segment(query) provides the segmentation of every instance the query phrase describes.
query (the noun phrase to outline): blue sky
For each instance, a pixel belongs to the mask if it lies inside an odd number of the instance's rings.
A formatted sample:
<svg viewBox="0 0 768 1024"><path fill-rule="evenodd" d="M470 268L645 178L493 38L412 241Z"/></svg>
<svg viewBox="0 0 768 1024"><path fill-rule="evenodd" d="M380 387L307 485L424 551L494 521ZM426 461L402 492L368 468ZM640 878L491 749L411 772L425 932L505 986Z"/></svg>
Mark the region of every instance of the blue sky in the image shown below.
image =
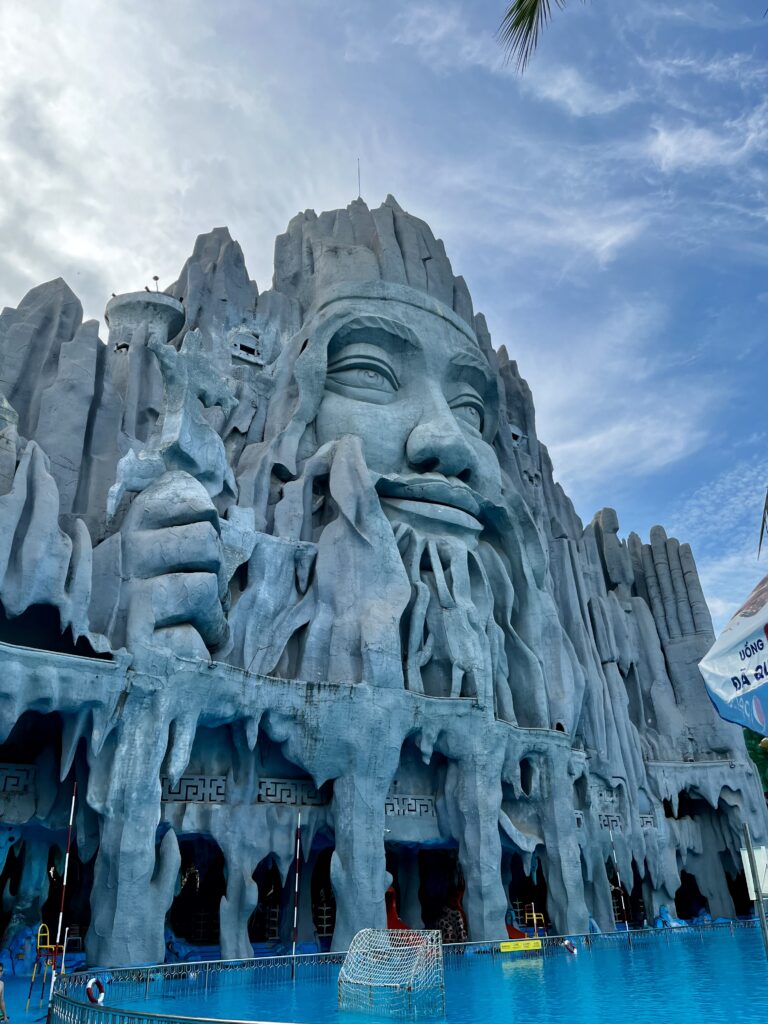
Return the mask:
<svg viewBox="0 0 768 1024"><path fill-rule="evenodd" d="M13 305L36 283L62 274L99 319L109 293L141 287L157 272L165 285L174 279L199 232L224 223L242 243L251 275L268 287L274 237L299 209L344 206L357 193L356 160L361 159L363 197L374 206L390 192L444 239L456 272L464 275L498 345L505 344L534 389L540 437L550 446L557 473L586 521L605 504L617 508L624 533L661 522L693 546L716 621L721 625L767 568L755 559L762 494L768 479L766 389L768 362L768 25L762 0L597 0L558 11L525 77L504 66L494 37L504 0L280 0L152 0L4 0L0 12L0 305Z"/></svg>

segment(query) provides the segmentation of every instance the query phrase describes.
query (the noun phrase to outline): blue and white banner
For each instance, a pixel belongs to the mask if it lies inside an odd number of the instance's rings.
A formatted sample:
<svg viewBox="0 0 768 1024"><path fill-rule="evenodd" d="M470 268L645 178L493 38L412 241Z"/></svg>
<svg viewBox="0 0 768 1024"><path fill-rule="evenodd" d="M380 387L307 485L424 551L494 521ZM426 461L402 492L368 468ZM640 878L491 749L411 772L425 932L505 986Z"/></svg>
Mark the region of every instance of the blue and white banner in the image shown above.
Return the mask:
<svg viewBox="0 0 768 1024"><path fill-rule="evenodd" d="M709 694L721 717L725 719L768 736L768 575L754 589L745 603L733 617L699 665Z"/></svg>

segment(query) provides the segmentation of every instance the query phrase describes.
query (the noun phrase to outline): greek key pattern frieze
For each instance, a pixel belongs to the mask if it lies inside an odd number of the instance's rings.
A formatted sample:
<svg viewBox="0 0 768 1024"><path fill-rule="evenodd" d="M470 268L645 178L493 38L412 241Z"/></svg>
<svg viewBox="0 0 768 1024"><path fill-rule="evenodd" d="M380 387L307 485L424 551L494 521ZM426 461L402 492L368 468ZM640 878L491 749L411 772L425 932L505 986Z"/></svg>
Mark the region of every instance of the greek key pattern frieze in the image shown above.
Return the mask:
<svg viewBox="0 0 768 1024"><path fill-rule="evenodd" d="M642 830L651 830L656 828L655 816L652 812L648 814L639 814L639 821Z"/></svg>
<svg viewBox="0 0 768 1024"><path fill-rule="evenodd" d="M435 798L432 796L400 795L388 794L385 803L385 815L389 817L436 817Z"/></svg>
<svg viewBox="0 0 768 1024"><path fill-rule="evenodd" d="M264 778L260 780L257 801L260 803L279 804L294 806L323 806L326 802L323 796L310 780L304 780Z"/></svg>
<svg viewBox="0 0 768 1024"><path fill-rule="evenodd" d="M167 776L162 777L162 802L225 803L227 798L226 776L182 775L175 786Z"/></svg>
<svg viewBox="0 0 768 1024"><path fill-rule="evenodd" d="M598 815L598 821L601 828L605 830L618 831L623 831L623 822L621 814L614 814L602 813Z"/></svg>
<svg viewBox="0 0 768 1024"><path fill-rule="evenodd" d="M22 765L6 764L0 766L0 795L8 796L25 795L34 787L35 773L35 766L29 765Z"/></svg>

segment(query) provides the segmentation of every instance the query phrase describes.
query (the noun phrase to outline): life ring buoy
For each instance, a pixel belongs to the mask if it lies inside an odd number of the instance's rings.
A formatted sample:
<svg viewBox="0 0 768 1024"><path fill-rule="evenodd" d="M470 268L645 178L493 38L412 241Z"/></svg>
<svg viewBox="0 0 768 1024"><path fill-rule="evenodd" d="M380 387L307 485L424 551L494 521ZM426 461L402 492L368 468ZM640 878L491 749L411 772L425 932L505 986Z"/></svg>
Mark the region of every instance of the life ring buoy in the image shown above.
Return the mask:
<svg viewBox="0 0 768 1024"><path fill-rule="evenodd" d="M576 946L572 941L568 939L564 939L562 943L563 947L572 955L577 955L578 951Z"/></svg>
<svg viewBox="0 0 768 1024"><path fill-rule="evenodd" d="M96 977L92 977L88 982L86 986L86 994L90 1002L97 1005L102 1005L104 1001L105 993L104 985L100 978Z"/></svg>

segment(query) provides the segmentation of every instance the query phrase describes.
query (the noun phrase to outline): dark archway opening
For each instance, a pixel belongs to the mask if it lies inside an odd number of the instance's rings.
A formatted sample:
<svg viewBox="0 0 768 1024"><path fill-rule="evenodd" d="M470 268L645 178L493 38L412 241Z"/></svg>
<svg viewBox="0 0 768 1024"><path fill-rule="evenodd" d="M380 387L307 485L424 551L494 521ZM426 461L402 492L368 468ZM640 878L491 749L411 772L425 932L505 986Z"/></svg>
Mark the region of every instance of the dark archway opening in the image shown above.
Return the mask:
<svg viewBox="0 0 768 1024"><path fill-rule="evenodd" d="M677 820L684 818L694 818L712 812L712 807L706 800L692 795L686 790L681 790L678 795L678 804L676 814L672 802L668 799L663 799L663 806L666 818Z"/></svg>
<svg viewBox="0 0 768 1024"><path fill-rule="evenodd" d="M631 664L624 679L628 700L630 720L641 732L648 727L656 730L657 724L651 702L647 708L642 696L642 692L635 665Z"/></svg>
<svg viewBox="0 0 768 1024"><path fill-rule="evenodd" d="M433 928L441 930L444 942L466 941L468 936L466 918L463 907L463 899L465 884L456 849L426 849L419 851L419 897L425 929Z"/></svg>
<svg viewBox="0 0 768 1024"><path fill-rule="evenodd" d="M62 718L58 713L44 714L34 711L25 711L14 725L6 741L0 745L0 763L11 764L34 765L43 751L48 750L52 753L57 772L61 759Z"/></svg>
<svg viewBox="0 0 768 1024"><path fill-rule="evenodd" d="M632 864L633 872L633 880L632 889L629 899L630 922L641 927L647 919L647 914L643 894L643 889L642 878L637 863L633 860Z"/></svg>
<svg viewBox="0 0 768 1024"><path fill-rule="evenodd" d="M270 855L259 863L252 876L258 887L258 902L248 920L248 930L250 941L259 944L280 942L280 933L283 886L279 871L273 857Z"/></svg>
<svg viewBox="0 0 768 1024"><path fill-rule="evenodd" d="M12 898L17 895L23 870L24 856L23 842L17 841L21 834L21 830L16 828L12 836L8 838L8 842L15 844L10 847L3 870L0 874L0 937L4 938L12 916Z"/></svg>
<svg viewBox="0 0 768 1024"><path fill-rule="evenodd" d="M541 931L542 925L541 919L533 915L542 915L546 926L547 918L547 904L548 894L546 882L541 864L534 855L530 875L525 873L523 859L519 853L513 853L510 864L510 877L508 897L513 919L510 923L520 929L536 927Z"/></svg>
<svg viewBox="0 0 768 1024"><path fill-rule="evenodd" d="M113 661L112 654L96 652L86 638L82 637L75 641L70 625L62 631L59 611L56 607L47 605L34 605L16 617L8 617L0 602L0 641L13 645L84 657Z"/></svg>
<svg viewBox="0 0 768 1024"><path fill-rule="evenodd" d="M620 881L614 860L608 860L605 865L610 888L613 916L617 928L628 928L631 921L631 905L630 896L623 881Z"/></svg>
<svg viewBox="0 0 768 1024"><path fill-rule="evenodd" d="M742 869L736 867L730 854L721 853L728 889L734 904L735 912L738 917L751 917L753 913L753 905L750 899L746 878Z"/></svg>
<svg viewBox="0 0 768 1024"><path fill-rule="evenodd" d="M701 910L709 911L709 905L707 900L702 894L694 876L686 871L681 871L681 883L675 895L675 904L677 915L684 920L689 920L695 918Z"/></svg>
<svg viewBox="0 0 768 1024"><path fill-rule="evenodd" d="M400 900L399 858L399 849L395 844L385 843L385 854L386 870L392 877L392 886L396 895L396 902L399 906Z"/></svg>
<svg viewBox="0 0 768 1024"><path fill-rule="evenodd" d="M325 848L319 852L313 873L311 885L312 917L318 946L321 952L329 950L335 925L336 915L336 903L330 876L330 868L333 848Z"/></svg>
<svg viewBox="0 0 768 1024"><path fill-rule="evenodd" d="M226 889L224 856L219 846L210 836L199 835L195 836L181 836L178 841L181 855L180 889L173 901L169 913L170 926L175 935L192 945L218 945L220 928L219 917L221 899Z"/></svg>
<svg viewBox="0 0 768 1024"><path fill-rule="evenodd" d="M574 803L574 808L581 811L587 810L589 795L588 779L586 775L581 775L574 783L573 793Z"/></svg>
<svg viewBox="0 0 768 1024"><path fill-rule="evenodd" d="M74 841L71 846L68 866L63 921L65 927L69 929L67 940L68 948L74 951L82 949L91 918L90 900L95 862L95 857L83 864L80 859L77 846ZM48 926L52 940L55 939L61 903L62 890L64 883L63 873L65 856L64 850L53 844L49 849L47 874L49 881L47 898L41 909L41 920Z"/></svg>
<svg viewBox="0 0 768 1024"><path fill-rule="evenodd" d="M534 784L535 775L533 762L528 758L523 758L520 763L520 771L521 789L523 794L528 797L532 795Z"/></svg>

